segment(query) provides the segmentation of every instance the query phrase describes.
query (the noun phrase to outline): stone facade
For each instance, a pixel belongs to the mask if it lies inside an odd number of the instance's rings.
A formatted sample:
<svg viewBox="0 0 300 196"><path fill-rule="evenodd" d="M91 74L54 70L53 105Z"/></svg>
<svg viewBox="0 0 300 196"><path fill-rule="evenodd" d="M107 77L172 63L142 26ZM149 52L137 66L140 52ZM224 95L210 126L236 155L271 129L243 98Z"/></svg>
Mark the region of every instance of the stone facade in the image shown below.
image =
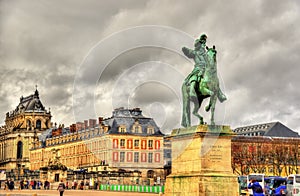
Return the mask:
<svg viewBox="0 0 300 196"><path fill-rule="evenodd" d="M152 118L143 117L141 109L136 108L131 110L120 108L113 111L113 116L106 119L99 118L97 125L94 120L85 121L91 123L76 123L77 125L72 125L73 129L63 129L60 135L53 134L57 129L48 129L40 138L40 145L30 151L31 155L31 170L39 170L44 167L46 167L54 161L56 155L52 154L56 151L59 158L59 162L71 170L85 169L89 172L93 172L100 173L104 171L114 172L113 171L135 172L137 171L141 174L137 177L140 184L150 180L150 183L154 183L154 180L158 178L163 179L164 175L163 135L155 123ZM127 183L136 183L136 179L131 177Z"/></svg>
<svg viewBox="0 0 300 196"><path fill-rule="evenodd" d="M33 94L26 97L21 96L20 101L16 109L6 114L5 125L0 130L0 167L12 173L12 175L21 175L25 169L29 169L30 165L30 155L29 150L33 147L33 143L37 140L39 135L45 130L49 128L51 124L51 113L45 109L39 98L39 93L37 89Z"/></svg>
<svg viewBox="0 0 300 196"><path fill-rule="evenodd" d="M299 158L300 160L300 138L298 137L293 138L289 137L283 137L249 136L237 136L232 139L232 167L235 174L240 175L246 175L250 173L263 173L270 176L287 176L291 174L295 174L299 173L300 169Z"/></svg>
<svg viewBox="0 0 300 196"><path fill-rule="evenodd" d="M167 178L165 195L167 196L171 195L190 196L218 196L216 195L225 196L231 196L238 195L238 188L237 177L232 173L231 164L231 139L233 135L229 127L223 126L216 126L200 125L182 129L172 130L172 173Z"/></svg>

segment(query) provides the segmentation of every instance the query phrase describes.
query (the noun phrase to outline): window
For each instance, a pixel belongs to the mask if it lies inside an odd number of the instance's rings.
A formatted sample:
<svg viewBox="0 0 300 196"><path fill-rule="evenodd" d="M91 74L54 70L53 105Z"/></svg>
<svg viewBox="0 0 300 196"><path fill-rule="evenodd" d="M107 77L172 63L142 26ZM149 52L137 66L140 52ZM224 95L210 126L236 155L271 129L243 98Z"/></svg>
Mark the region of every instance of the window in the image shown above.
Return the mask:
<svg viewBox="0 0 300 196"><path fill-rule="evenodd" d="M121 133L125 133L126 131L126 127L124 126L120 126L119 129L120 134Z"/></svg>
<svg viewBox="0 0 300 196"><path fill-rule="evenodd" d="M17 159L22 159L23 148L23 144L20 140L17 144Z"/></svg>
<svg viewBox="0 0 300 196"><path fill-rule="evenodd" d="M148 134L154 134L154 130L151 126L149 129L148 127Z"/></svg>
<svg viewBox="0 0 300 196"><path fill-rule="evenodd" d="M36 123L36 127L37 129L41 129L41 120L37 120Z"/></svg>
<svg viewBox="0 0 300 196"><path fill-rule="evenodd" d="M125 139L121 139L120 142L120 146L121 148L125 148Z"/></svg>
<svg viewBox="0 0 300 196"><path fill-rule="evenodd" d="M125 152L120 152L120 162L124 162L125 160Z"/></svg>
<svg viewBox="0 0 300 196"><path fill-rule="evenodd" d="M135 163L139 162L139 152L134 152L134 161Z"/></svg>
<svg viewBox="0 0 300 196"><path fill-rule="evenodd" d="M135 148L139 148L139 140L134 140L134 146Z"/></svg>
<svg viewBox="0 0 300 196"><path fill-rule="evenodd" d="M153 140L149 140L148 143L148 147L149 149L153 149Z"/></svg>
<svg viewBox="0 0 300 196"><path fill-rule="evenodd" d="M153 178L154 176L154 171L152 170L148 170L147 173L147 178Z"/></svg>
<svg viewBox="0 0 300 196"><path fill-rule="evenodd" d="M27 128L31 128L31 121L29 120L27 120Z"/></svg>
<svg viewBox="0 0 300 196"><path fill-rule="evenodd" d="M134 129L134 133L139 133L139 126L135 126Z"/></svg>
<svg viewBox="0 0 300 196"><path fill-rule="evenodd" d="M153 153L148 153L148 163L152 163L153 159Z"/></svg>

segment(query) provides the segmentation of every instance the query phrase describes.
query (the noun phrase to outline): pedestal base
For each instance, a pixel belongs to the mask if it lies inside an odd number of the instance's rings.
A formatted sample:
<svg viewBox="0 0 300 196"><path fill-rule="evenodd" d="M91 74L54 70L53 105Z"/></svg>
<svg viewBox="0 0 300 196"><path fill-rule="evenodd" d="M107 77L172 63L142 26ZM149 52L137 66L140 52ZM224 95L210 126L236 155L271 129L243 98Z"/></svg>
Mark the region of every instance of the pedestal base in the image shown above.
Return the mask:
<svg viewBox="0 0 300 196"><path fill-rule="evenodd" d="M198 126L190 127L187 129L177 129L172 131L172 171L171 175L167 176L165 194L167 196L238 196L238 187L237 176L233 175L231 167L231 139L234 134L228 126L216 126L200 125Z"/></svg>
<svg viewBox="0 0 300 196"><path fill-rule="evenodd" d="M237 177L233 175L224 176L211 174L202 174L204 175L198 174L200 175L188 176L173 176L171 175L167 177L166 187L165 192L165 196L171 196L169 195L176 196L238 196L238 190Z"/></svg>

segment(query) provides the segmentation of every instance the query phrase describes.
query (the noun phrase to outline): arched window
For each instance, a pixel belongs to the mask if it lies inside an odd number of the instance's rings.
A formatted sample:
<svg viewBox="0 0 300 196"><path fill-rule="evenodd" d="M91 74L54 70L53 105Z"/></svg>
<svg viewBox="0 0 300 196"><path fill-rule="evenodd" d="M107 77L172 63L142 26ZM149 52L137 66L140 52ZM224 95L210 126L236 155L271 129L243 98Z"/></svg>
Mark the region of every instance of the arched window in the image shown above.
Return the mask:
<svg viewBox="0 0 300 196"><path fill-rule="evenodd" d="M37 129L41 129L41 120L37 120L36 123L36 127Z"/></svg>
<svg viewBox="0 0 300 196"><path fill-rule="evenodd" d="M31 121L28 119L26 123L27 124L27 128L31 128Z"/></svg>
<svg viewBox="0 0 300 196"><path fill-rule="evenodd" d="M147 178L153 178L154 176L154 171L152 170L148 170L147 173Z"/></svg>
<svg viewBox="0 0 300 196"><path fill-rule="evenodd" d="M17 159L22 159L23 148L23 144L20 140L17 144Z"/></svg>

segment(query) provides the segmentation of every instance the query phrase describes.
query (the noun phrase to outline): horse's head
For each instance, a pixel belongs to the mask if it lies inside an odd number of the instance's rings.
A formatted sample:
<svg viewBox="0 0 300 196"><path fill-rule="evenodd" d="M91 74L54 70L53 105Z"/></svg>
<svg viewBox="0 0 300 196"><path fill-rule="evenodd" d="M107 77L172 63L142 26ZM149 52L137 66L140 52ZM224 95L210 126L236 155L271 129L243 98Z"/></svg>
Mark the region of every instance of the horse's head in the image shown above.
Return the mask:
<svg viewBox="0 0 300 196"><path fill-rule="evenodd" d="M207 51L207 55L210 60L213 60L214 63L216 63L216 56L217 52L214 45L213 46L212 48L206 47Z"/></svg>

